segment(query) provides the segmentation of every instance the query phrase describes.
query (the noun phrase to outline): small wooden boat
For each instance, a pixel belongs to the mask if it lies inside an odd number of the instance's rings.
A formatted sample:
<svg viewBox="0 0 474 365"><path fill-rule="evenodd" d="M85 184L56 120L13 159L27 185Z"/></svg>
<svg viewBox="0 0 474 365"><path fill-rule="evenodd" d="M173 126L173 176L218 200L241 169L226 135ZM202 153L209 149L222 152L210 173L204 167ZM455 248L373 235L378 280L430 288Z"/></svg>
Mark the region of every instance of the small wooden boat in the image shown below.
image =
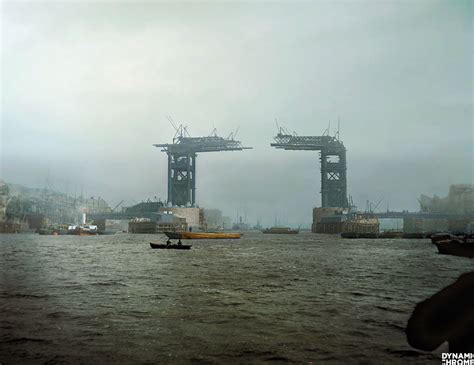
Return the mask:
<svg viewBox="0 0 474 365"><path fill-rule="evenodd" d="M189 232L185 231L177 232L173 232L165 231L164 233L168 238L173 239L238 239L241 237L241 233L217 232Z"/></svg>
<svg viewBox="0 0 474 365"><path fill-rule="evenodd" d="M459 256L463 257L474 258L474 242L467 241L463 242L456 239L454 240L442 240L434 243L437 247L440 254L445 254Z"/></svg>
<svg viewBox="0 0 474 365"><path fill-rule="evenodd" d="M153 249L175 249L188 250L193 246L191 245L170 244L162 244L150 242L150 247Z"/></svg>

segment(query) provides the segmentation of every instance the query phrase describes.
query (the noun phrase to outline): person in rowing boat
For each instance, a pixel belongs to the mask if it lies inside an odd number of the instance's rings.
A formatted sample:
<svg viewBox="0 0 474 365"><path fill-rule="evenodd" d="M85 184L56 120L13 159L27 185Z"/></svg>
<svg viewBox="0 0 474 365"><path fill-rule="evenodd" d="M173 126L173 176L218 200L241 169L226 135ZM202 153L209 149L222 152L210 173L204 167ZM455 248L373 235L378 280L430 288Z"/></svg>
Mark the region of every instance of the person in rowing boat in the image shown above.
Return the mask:
<svg viewBox="0 0 474 365"><path fill-rule="evenodd" d="M178 246L182 246L181 238L180 240L179 238L178 245Z"/></svg>

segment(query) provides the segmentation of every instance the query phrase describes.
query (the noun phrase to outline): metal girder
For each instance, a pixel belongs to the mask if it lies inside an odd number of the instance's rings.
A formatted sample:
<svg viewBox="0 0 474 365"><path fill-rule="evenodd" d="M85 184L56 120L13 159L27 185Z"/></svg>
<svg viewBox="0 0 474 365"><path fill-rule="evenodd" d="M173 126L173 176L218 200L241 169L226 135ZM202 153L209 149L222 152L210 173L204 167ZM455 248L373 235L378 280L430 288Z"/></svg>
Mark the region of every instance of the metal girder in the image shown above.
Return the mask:
<svg viewBox="0 0 474 365"><path fill-rule="evenodd" d="M195 172L196 154L190 153L182 155L183 154L172 153L168 152L168 201L177 206L195 205L195 193L196 187Z"/></svg>
<svg viewBox="0 0 474 365"><path fill-rule="evenodd" d="M246 149L251 149L251 147L243 147L240 141L231 140L216 136L210 136L208 137L176 137L173 144L154 144L155 147L163 147L162 151L174 153L179 153L184 154L188 153L209 152L232 151L238 151Z"/></svg>
<svg viewBox="0 0 474 365"><path fill-rule="evenodd" d="M321 193L322 207L348 207L347 195L346 160L346 149L341 141L334 137L326 135L324 136L301 136L279 133L274 138L275 142L270 145L278 149L295 150L320 151L321 173Z"/></svg>
<svg viewBox="0 0 474 365"><path fill-rule="evenodd" d="M225 138L214 135L206 137L187 137L182 134L173 139L173 143L169 144L155 144L152 146L162 148L161 152L166 152L168 156L168 202L175 206L195 206L196 202L196 163L197 153L204 152L238 151L252 148L242 146L241 142L237 141L232 138Z"/></svg>
<svg viewBox="0 0 474 365"><path fill-rule="evenodd" d="M284 134L279 133L275 138L274 136L275 143L271 143L272 147L288 150L320 150L325 149L329 151L333 149L336 151L344 147L343 143L334 137L328 136L300 136Z"/></svg>

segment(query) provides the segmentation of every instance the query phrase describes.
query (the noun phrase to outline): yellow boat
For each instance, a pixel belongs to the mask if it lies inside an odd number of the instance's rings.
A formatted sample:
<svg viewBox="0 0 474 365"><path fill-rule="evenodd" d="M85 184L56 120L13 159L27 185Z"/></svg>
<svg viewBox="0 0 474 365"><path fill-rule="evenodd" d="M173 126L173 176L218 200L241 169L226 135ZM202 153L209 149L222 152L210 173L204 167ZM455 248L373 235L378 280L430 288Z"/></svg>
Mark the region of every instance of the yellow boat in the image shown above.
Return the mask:
<svg viewBox="0 0 474 365"><path fill-rule="evenodd" d="M238 239L241 237L241 233L216 232L189 232L185 231L177 232L171 232L165 231L164 234L170 239L228 239Z"/></svg>

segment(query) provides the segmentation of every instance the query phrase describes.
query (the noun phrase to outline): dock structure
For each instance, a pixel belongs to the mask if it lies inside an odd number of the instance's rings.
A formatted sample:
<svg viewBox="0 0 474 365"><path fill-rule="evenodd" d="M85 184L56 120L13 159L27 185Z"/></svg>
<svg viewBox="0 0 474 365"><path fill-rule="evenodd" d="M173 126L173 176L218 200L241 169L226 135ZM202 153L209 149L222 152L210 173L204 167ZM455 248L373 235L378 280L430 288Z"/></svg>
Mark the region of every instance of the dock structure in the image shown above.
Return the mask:
<svg viewBox="0 0 474 365"><path fill-rule="evenodd" d="M196 163L197 153L206 152L239 151L246 149L251 149L251 147L244 147L241 142L234 139L234 135L232 132L227 138L219 137L214 129L210 136L200 137L191 137L184 126L181 125L176 128L176 133L171 144L155 144L152 146L162 148L161 152L166 152L168 157L168 187L167 198L168 204L175 206L195 206L196 202Z"/></svg>
<svg viewBox="0 0 474 365"><path fill-rule="evenodd" d="M346 164L346 149L342 141L340 141L337 133L335 137L327 135L317 136L299 136L295 134L290 134L284 129L280 127L278 133L274 138L275 142L270 145L278 149L291 150L316 151L320 151L321 173L321 189L322 207L339 207L343 208L348 207L347 191Z"/></svg>

